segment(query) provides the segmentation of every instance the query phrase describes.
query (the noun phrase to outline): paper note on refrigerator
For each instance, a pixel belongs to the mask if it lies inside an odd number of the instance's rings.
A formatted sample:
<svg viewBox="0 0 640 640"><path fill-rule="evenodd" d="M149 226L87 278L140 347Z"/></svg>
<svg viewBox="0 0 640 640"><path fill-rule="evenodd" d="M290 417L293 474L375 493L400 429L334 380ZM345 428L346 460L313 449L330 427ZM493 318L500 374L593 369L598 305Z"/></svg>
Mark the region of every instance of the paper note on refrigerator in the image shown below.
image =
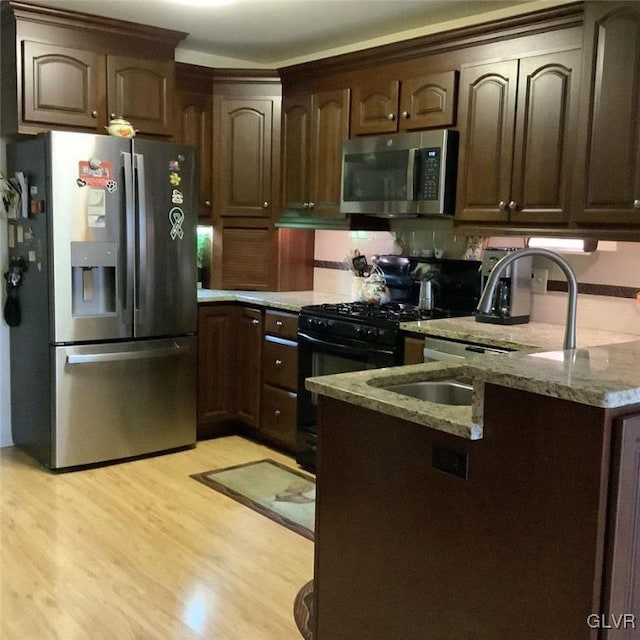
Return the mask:
<svg viewBox="0 0 640 640"><path fill-rule="evenodd" d="M88 227L99 227L104 228L106 225L105 198L105 191L101 189L90 188L88 193L87 214L87 223Z"/></svg>

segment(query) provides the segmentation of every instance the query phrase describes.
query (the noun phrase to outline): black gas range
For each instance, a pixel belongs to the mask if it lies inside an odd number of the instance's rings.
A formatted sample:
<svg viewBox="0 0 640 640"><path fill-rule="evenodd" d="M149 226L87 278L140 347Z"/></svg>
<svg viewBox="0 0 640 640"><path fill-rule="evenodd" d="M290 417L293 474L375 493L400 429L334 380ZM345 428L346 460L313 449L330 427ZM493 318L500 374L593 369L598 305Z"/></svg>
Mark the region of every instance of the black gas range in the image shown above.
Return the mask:
<svg viewBox="0 0 640 640"><path fill-rule="evenodd" d="M302 307L300 314L299 325L300 330L319 332L324 335L357 340L365 340L377 344L395 344L399 338L399 327L400 323L438 318L451 317L451 312L436 309L428 310L420 309L417 305L403 302L374 303L360 302L350 302L348 303L325 304Z"/></svg>

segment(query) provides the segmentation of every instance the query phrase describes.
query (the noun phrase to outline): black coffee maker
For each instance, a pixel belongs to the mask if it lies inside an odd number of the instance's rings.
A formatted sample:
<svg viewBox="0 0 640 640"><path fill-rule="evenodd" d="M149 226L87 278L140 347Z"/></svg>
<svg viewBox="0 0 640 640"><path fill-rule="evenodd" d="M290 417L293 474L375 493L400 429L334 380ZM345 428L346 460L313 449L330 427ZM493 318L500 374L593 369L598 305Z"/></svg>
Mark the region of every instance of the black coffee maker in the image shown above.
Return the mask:
<svg viewBox="0 0 640 640"><path fill-rule="evenodd" d="M476 321L481 322L499 324L521 324L529 322L531 310L531 288L532 260L531 256L526 256L511 263L502 274L495 290L490 313L476 315ZM498 262L504 257L517 250L516 248L492 248L484 250L482 264L482 288L484 289L490 274Z"/></svg>

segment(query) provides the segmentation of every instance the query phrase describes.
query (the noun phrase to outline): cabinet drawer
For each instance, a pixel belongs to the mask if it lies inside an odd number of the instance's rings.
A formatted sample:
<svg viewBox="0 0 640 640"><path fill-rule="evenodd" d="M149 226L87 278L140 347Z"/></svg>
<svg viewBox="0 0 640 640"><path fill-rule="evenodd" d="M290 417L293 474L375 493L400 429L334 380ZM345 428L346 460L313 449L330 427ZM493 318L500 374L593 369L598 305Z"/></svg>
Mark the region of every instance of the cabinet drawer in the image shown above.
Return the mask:
<svg viewBox="0 0 640 640"><path fill-rule="evenodd" d="M267 310L265 314L265 332L269 334L293 340L297 340L298 320L298 316L294 314L285 313Z"/></svg>
<svg viewBox="0 0 640 640"><path fill-rule="evenodd" d="M270 386L265 384L263 388L261 420L261 430L263 434L294 450L296 446L296 428L297 394L293 392Z"/></svg>
<svg viewBox="0 0 640 640"><path fill-rule="evenodd" d="M267 336L264 341L263 350L262 370L264 383L279 387L293 391L297 391L297 377L298 365L297 360L298 356L296 343L283 339Z"/></svg>

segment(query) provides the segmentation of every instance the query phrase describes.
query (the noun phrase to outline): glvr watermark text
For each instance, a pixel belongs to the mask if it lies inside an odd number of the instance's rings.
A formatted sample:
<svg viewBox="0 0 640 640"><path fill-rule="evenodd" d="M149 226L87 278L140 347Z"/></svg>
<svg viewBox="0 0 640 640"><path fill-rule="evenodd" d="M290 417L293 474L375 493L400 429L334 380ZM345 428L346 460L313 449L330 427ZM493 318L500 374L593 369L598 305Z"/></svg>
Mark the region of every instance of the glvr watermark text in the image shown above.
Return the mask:
<svg viewBox="0 0 640 640"><path fill-rule="evenodd" d="M624 613L622 614L590 614L587 618L587 623L590 628L595 629L636 629L636 615L628 613Z"/></svg>

